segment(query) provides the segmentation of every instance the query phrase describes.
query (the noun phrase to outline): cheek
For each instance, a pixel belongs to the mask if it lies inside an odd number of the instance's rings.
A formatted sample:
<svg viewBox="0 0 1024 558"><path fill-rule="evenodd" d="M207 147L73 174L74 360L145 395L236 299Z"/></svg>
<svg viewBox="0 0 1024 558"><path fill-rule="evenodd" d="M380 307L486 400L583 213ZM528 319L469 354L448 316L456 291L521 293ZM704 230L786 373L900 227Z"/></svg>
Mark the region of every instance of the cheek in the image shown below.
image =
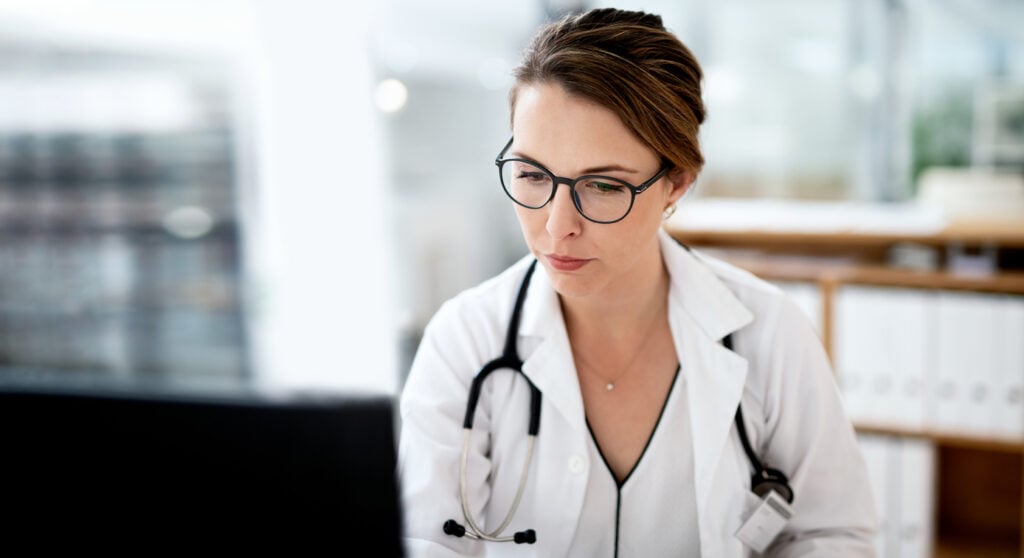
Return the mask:
<svg viewBox="0 0 1024 558"><path fill-rule="evenodd" d="M530 242L539 230L543 229L544 223L542 216L544 212L539 210L532 210L516 205L515 210L516 216L521 228L523 234L528 243Z"/></svg>
<svg viewBox="0 0 1024 558"><path fill-rule="evenodd" d="M638 199L629 215L614 232L610 230L606 240L616 246L624 258L631 259L638 256L643 252L637 247L646 246L652 242L656 242L657 232L661 227L663 210L661 205L662 199L653 197L643 201L648 203L640 203Z"/></svg>
<svg viewBox="0 0 1024 558"><path fill-rule="evenodd" d="M637 198L627 219L629 232L625 234L639 238L646 236L661 225L662 206L663 200L661 199L660 192L648 192L655 195L653 195L645 199L640 199L648 193L645 193Z"/></svg>

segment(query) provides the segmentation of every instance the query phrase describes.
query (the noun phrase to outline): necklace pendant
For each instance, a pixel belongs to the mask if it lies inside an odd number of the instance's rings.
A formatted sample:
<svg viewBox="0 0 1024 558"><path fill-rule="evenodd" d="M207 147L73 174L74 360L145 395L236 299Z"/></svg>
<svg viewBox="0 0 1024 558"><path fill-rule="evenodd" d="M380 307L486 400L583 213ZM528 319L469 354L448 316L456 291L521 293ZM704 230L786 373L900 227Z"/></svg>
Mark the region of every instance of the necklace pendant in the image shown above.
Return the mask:
<svg viewBox="0 0 1024 558"><path fill-rule="evenodd" d="M606 384L606 390L608 391L612 391L614 388L614 383L610 382Z"/></svg>

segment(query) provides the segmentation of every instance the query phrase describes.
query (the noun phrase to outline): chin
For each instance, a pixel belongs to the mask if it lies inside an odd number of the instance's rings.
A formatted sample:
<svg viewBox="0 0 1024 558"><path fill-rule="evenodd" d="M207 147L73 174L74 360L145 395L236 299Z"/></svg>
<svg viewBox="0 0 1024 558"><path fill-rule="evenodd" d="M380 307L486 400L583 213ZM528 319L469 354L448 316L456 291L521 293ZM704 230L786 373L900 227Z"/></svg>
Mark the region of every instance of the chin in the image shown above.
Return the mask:
<svg viewBox="0 0 1024 558"><path fill-rule="evenodd" d="M568 273L553 270L545 266L549 278L553 288L561 297L576 298L585 298L593 295L599 292L599 282L591 275Z"/></svg>

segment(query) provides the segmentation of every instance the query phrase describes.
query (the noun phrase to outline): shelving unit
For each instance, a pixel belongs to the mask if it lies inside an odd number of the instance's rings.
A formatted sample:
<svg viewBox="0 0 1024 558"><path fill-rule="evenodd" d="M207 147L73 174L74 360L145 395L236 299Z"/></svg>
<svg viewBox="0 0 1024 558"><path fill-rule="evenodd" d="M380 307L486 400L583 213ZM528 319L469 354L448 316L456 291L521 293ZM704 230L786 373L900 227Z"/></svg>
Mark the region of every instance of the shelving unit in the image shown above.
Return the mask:
<svg viewBox="0 0 1024 558"><path fill-rule="evenodd" d="M956 222L936 231L924 233L893 232L805 231L780 229L724 230L689 228L681 221L670 222L667 227L671 235L685 244L710 252L769 281L814 284L820 294L820 331L827 353L834 358L836 345L835 320L837 290L845 286L891 287L904 289L1024 295L1024 216L1019 220ZM934 445L935 462L932 518L934 527L933 556L940 558L980 557L1024 557L1024 437L1008 437L964 430L916 428L878 422L854 421L858 434L896 440L924 440ZM957 270L956 256L983 252L988 264L988 270ZM932 263L926 268L910 268L900 261L899 252L910 248Z"/></svg>
<svg viewBox="0 0 1024 558"><path fill-rule="evenodd" d="M129 378L192 376L231 379L244 377L249 371L245 312L238 168L240 143L230 84L220 61L77 48L31 42L0 46L0 82L5 103L33 116L0 129L0 289L0 374L95 374ZM10 61L33 59L33 73ZM73 103L84 91L93 91L87 102Z"/></svg>

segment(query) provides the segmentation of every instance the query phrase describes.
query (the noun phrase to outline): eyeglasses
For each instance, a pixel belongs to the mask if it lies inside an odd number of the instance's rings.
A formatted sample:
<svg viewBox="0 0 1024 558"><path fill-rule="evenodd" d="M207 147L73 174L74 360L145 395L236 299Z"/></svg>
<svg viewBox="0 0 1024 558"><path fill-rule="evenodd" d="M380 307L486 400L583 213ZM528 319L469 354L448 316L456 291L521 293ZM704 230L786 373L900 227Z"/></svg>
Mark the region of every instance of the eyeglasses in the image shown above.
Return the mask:
<svg viewBox="0 0 1024 558"><path fill-rule="evenodd" d="M608 224L620 221L626 217L631 210L635 197L646 190L664 176L670 168L669 164L663 165L656 175L639 185L635 186L617 178L600 175L586 175L573 179L556 176L537 162L519 158L503 158L513 142L511 138L495 159L504 192L516 203L530 209L538 209L549 203L554 197L559 183L569 186L575 207L584 218L595 223Z"/></svg>

